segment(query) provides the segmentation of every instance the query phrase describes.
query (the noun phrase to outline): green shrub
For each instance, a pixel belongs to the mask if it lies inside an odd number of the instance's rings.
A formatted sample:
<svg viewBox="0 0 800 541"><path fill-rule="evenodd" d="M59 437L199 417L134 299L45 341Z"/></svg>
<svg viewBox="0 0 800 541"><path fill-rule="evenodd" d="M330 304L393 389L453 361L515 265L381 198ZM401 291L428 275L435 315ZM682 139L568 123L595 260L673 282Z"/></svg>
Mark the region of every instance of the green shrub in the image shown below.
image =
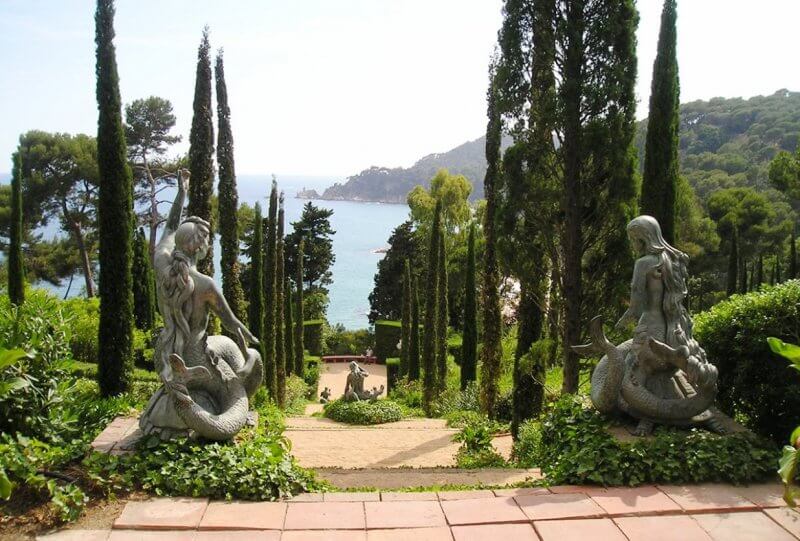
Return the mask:
<svg viewBox="0 0 800 541"><path fill-rule="evenodd" d="M409 408L421 408L423 399L422 392L422 382L418 380L416 381L409 381L405 376L396 381L395 385L391 390L389 398L398 402Z"/></svg>
<svg viewBox="0 0 800 541"><path fill-rule="evenodd" d="M399 379L400 367L400 358L396 357L386 358L387 384L387 396L396 385Z"/></svg>
<svg viewBox="0 0 800 541"><path fill-rule="evenodd" d="M343 400L335 400L325 405L324 412L325 416L336 421L349 424L362 425L371 425L397 421L403 419L403 412L401 406L390 400L378 400L374 402L368 401L347 402Z"/></svg>
<svg viewBox="0 0 800 541"><path fill-rule="evenodd" d="M325 321L321 319L309 320L303 322L304 336L304 345L306 350L313 356L319 356L323 355L323 329Z"/></svg>
<svg viewBox="0 0 800 541"><path fill-rule="evenodd" d="M520 424L518 431L517 439L514 443L512 455L515 462L521 464L536 464L541 452L541 423L535 420L529 419Z"/></svg>
<svg viewBox="0 0 800 541"><path fill-rule="evenodd" d="M684 430L658 426L652 438L642 438L629 443L621 442L608 433L609 421L596 411L584 408L579 398L569 395L559 400L542 422L540 434L527 424L528 429L522 431L514 453L522 467L540 466L551 484L567 484L636 485L647 483L679 484L684 483L720 482L739 484L762 480L774 475L778 453L777 448L767 440L745 433L720 436L701 429Z"/></svg>
<svg viewBox="0 0 800 541"><path fill-rule="evenodd" d="M352 355L361 354L374 343L374 334L367 329L351 330L346 330L342 324L336 324L329 329L325 336L325 352L329 355Z"/></svg>
<svg viewBox="0 0 800 541"><path fill-rule="evenodd" d="M286 397L285 395L286 412L295 415L301 415L304 413L306 404L309 397L310 388L303 379L298 376L293 374L286 379ZM316 392L316 387L314 387L313 392Z"/></svg>
<svg viewBox="0 0 800 541"><path fill-rule="evenodd" d="M457 428L462 429L469 426L483 426L492 434L508 432L509 428L508 424L489 419L485 414L470 410L458 410L450 413L445 417L447 421L447 426L451 428Z"/></svg>
<svg viewBox="0 0 800 541"><path fill-rule="evenodd" d="M379 362L383 362L390 357L398 357L398 352L397 345L401 337L401 321L379 320L375 322L375 345L374 354L377 358Z"/></svg>
<svg viewBox="0 0 800 541"><path fill-rule="evenodd" d="M496 452L492 445L492 438L496 427L494 423L483 417L479 417L468 420L459 433L453 437L453 441L462 443L456 458L457 466L461 468L476 468L503 467L507 465L505 459Z"/></svg>
<svg viewBox="0 0 800 541"><path fill-rule="evenodd" d="M303 378L307 386L311 388L316 392L320 376L319 359L315 358L306 357L306 367L303 376Z"/></svg>
<svg viewBox="0 0 800 541"><path fill-rule="evenodd" d="M744 295L736 295L695 317L695 336L719 371L719 385L718 404L725 411L734 415L753 431L781 443L795 426L800 405L800 372L793 370L769 349L766 338L772 336L789 343L800 343L800 281L792 280L780 285Z"/></svg>

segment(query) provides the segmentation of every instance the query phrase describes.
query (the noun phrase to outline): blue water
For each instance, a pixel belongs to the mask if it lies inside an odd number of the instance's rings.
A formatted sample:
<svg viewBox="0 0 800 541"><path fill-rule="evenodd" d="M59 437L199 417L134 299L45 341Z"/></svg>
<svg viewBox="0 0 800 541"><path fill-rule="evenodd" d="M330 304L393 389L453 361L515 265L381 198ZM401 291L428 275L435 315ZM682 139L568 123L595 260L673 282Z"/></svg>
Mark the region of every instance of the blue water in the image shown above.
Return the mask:
<svg viewBox="0 0 800 541"><path fill-rule="evenodd" d="M368 327L367 315L369 310L368 296L373 287L377 263L384 255L373 253L376 249L385 248L392 230L408 218L408 207L404 205L335 201L312 201L316 206L332 209L331 226L337 232L333 237L333 247L336 259L332 267L333 283L329 287L330 303L327 316L330 324L341 324L350 330ZM326 187L343 179L331 177L278 176L278 187L285 192L286 232L291 230L291 222L299 220L303 205L308 201L295 198L296 193L303 188L316 189L319 193ZM240 201L252 205L259 200L266 213L271 182L271 175L242 175L237 178ZM83 275L76 275L70 290L70 296L83 293ZM62 296L66 293L69 280L64 280L61 286L56 287L49 284L38 284ZM56 219L53 224L42 230L48 239L59 233ZM219 270L219 245L217 240L214 251L216 260L215 269ZM0 175L0 182L7 182L7 175ZM164 205L161 212L168 213L168 206ZM220 280L218 272L214 279Z"/></svg>

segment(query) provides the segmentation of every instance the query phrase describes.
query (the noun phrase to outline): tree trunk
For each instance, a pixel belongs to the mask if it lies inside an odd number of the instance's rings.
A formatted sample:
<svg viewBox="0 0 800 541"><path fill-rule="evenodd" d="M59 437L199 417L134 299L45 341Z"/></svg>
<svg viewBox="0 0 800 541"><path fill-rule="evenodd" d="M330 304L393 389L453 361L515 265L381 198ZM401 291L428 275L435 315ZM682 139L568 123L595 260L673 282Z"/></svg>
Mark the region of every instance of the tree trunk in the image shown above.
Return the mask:
<svg viewBox="0 0 800 541"><path fill-rule="evenodd" d="M78 247L81 259L81 264L86 286L87 297L91 298L95 296L95 289L91 264L85 239L85 235L82 230L79 223L72 218L66 206L66 202L62 200L61 204L64 221L65 219L76 243Z"/></svg>

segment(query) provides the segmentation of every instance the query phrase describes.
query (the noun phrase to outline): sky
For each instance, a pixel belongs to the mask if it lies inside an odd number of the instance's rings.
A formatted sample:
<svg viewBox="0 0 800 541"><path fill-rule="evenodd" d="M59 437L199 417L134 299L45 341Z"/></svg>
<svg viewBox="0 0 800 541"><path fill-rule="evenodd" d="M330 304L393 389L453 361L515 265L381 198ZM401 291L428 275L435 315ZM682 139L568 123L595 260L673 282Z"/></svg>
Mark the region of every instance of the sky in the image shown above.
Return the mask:
<svg viewBox="0 0 800 541"><path fill-rule="evenodd" d="M187 151L197 52L203 26L209 24L212 50L223 47L234 138L236 169L239 174L317 175L340 179L372 166L408 166L426 154L445 151L485 133L487 69L501 21L502 0L118 0L115 23L117 55L123 104L155 94L172 101L177 119L175 132L185 139L173 152ZM10 157L21 133L30 130L96 134L93 0L0 0L0 172L10 170ZM678 48L682 102L715 97L745 97L768 94L780 89L800 90L800 71L796 67L799 0L678 0ZM662 0L639 0L638 61L638 118L645 118Z"/></svg>

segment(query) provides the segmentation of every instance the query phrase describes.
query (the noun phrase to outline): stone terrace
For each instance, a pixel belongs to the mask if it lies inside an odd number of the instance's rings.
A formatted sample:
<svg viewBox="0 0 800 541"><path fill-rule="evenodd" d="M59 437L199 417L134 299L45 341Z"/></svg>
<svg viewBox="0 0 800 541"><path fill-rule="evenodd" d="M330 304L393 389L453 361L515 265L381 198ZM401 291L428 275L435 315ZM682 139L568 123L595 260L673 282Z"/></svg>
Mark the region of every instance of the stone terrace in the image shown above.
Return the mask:
<svg viewBox="0 0 800 541"><path fill-rule="evenodd" d="M775 541L800 539L800 512L785 507L778 483L745 487L709 484L694 486L648 486L633 488L609 488L568 486L452 492L314 493L301 495L287 502L210 502L204 499L166 498L128 503L110 530L66 530L37 538L56 541L180 540L365 541L465 541L469 540L594 541L664 541L668 540Z"/></svg>

